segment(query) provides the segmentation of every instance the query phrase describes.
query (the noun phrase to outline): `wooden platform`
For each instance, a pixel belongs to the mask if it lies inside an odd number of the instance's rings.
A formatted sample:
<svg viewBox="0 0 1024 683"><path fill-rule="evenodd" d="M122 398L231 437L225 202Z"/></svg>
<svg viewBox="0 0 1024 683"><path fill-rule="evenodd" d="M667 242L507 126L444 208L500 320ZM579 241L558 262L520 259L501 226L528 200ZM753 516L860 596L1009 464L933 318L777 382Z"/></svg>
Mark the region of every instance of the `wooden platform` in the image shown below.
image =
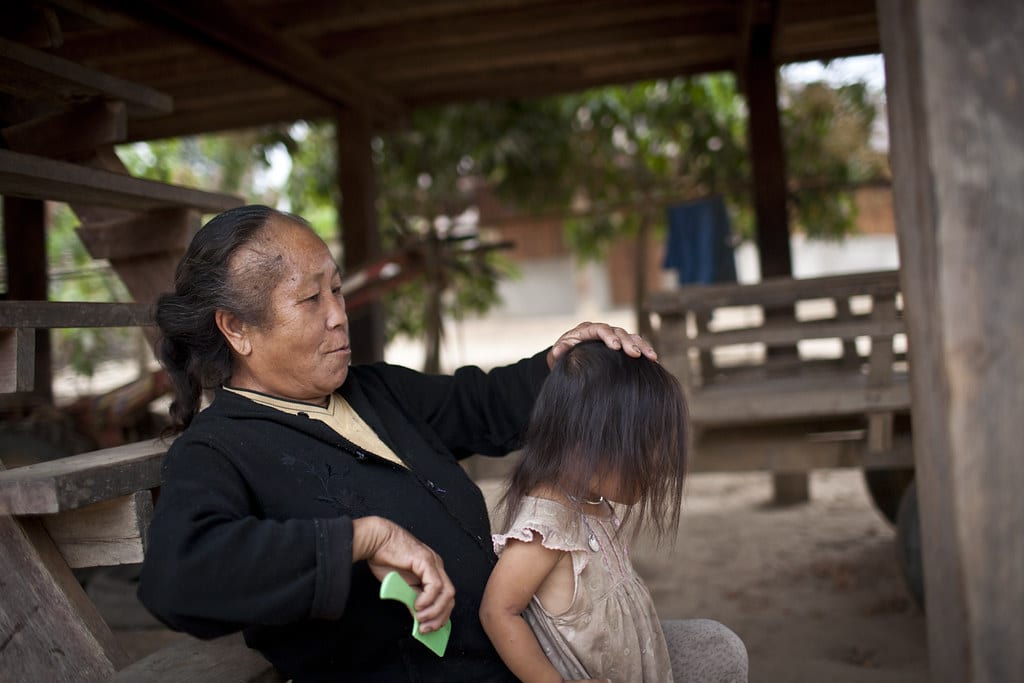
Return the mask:
<svg viewBox="0 0 1024 683"><path fill-rule="evenodd" d="M686 393L694 432L694 468L700 470L770 469L776 471L801 471L825 466L904 467L913 465L909 430L894 428L895 417L909 414L911 403L898 272L888 271L803 279L780 278L750 285L736 284L693 286L650 296L646 311L655 318L657 333L655 341L662 363L680 379Z"/></svg>

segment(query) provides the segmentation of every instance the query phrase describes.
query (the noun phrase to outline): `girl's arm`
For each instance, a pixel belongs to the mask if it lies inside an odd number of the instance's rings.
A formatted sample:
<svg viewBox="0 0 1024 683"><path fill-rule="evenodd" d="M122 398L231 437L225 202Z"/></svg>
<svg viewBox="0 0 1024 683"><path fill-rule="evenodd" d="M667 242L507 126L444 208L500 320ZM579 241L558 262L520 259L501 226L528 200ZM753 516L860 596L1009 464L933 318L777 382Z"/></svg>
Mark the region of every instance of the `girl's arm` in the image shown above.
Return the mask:
<svg viewBox="0 0 1024 683"><path fill-rule="evenodd" d="M547 548L538 540L526 543L510 539L490 577L481 603L480 614L481 623L502 659L512 672L524 683L563 683L563 679L544 653L532 630L521 615L531 599L555 567L564 552Z"/></svg>

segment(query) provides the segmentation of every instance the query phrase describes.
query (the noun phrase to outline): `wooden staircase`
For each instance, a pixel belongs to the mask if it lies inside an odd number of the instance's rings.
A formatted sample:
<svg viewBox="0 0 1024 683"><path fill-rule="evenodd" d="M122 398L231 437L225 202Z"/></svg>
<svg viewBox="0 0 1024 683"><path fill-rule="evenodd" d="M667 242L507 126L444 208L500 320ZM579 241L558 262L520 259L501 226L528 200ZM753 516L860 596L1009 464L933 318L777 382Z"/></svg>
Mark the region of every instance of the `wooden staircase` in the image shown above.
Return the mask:
<svg viewBox="0 0 1024 683"><path fill-rule="evenodd" d="M169 96L4 39L0 39L0 92L7 95L0 113L0 196L67 202L81 222L77 232L92 257L108 260L136 302L149 303L172 285L174 268L204 214L217 213L243 203L242 198L134 178L114 152L113 146L125 139L127 117L143 117L170 112L173 105ZM30 354L35 328L112 325L101 305L60 310L44 303L22 302L20 306L0 309L0 393L31 390ZM34 325L31 319L61 311L70 314L73 309L74 315L63 320L50 318L45 325ZM7 225L4 230L37 229L33 226ZM149 324L148 316L130 324Z"/></svg>
<svg viewBox="0 0 1024 683"><path fill-rule="evenodd" d="M174 269L203 216L243 204L242 198L131 177L113 147L124 140L127 119L169 112L173 104L167 95L0 38L0 194L5 198L66 201L81 222L77 232L92 257L107 259L130 293L135 303L0 301L0 398L15 399L33 389L37 329L64 327L141 326L152 334L152 301L172 286ZM0 575L5 579L0 639L5 641L0 673L1 680L106 681L117 672L131 680L154 679L150 670L135 675L125 670L127 655L71 572L75 568L137 562L142 560L155 487L159 486L161 461L169 441L142 442L6 470L0 462ZM235 637L215 646L195 644L181 655L165 654L169 680L181 676L188 662L222 661L239 671L240 661L253 670L253 677L265 675L270 666ZM44 225L7 221L4 232L42 230ZM19 255L8 253L8 265Z"/></svg>

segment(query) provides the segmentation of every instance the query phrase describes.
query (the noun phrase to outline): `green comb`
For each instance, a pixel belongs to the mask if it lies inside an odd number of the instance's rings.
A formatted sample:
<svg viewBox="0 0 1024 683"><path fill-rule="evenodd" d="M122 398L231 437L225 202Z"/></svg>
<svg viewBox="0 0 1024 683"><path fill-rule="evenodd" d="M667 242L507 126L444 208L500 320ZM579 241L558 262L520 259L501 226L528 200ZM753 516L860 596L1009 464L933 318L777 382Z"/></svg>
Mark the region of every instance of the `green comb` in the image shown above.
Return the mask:
<svg viewBox="0 0 1024 683"><path fill-rule="evenodd" d="M420 625L415 616L415 609L414 604L418 594L408 584L397 572L393 571L386 575L381 583L380 592L380 598L396 600L406 605L413 617L412 637L420 641L438 656L443 656L447 646L451 630L451 620L449 619L439 630L428 633L420 633Z"/></svg>

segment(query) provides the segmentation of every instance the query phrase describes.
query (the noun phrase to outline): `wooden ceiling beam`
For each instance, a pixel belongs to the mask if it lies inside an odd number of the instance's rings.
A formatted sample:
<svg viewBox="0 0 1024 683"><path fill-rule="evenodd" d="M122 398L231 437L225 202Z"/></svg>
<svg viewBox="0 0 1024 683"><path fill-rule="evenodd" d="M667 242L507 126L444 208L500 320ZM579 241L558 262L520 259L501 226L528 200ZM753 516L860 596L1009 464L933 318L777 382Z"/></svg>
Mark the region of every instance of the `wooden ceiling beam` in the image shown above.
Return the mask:
<svg viewBox="0 0 1024 683"><path fill-rule="evenodd" d="M534 37L531 41L515 40L481 46L469 46L367 59L364 55L350 55L334 62L347 69L361 63L367 76L381 82L419 77L438 78L456 74L513 68L526 68L545 65L605 59L611 54L644 54L660 49L687 51L690 44L706 44L708 40L727 40L731 36L727 30L715 36L702 36L690 33L671 22L656 22L642 25L631 24L578 33Z"/></svg>
<svg viewBox="0 0 1024 683"><path fill-rule="evenodd" d="M401 86L407 101L416 106L429 105L485 98L492 99L507 99L537 97L576 92L599 86L634 83L658 79L732 70L733 54L723 49L718 55L708 53L708 60L700 63L671 54L651 55L648 59L626 67L607 64L597 68L565 65L548 69L516 69L437 80L421 79L410 81Z"/></svg>
<svg viewBox="0 0 1024 683"><path fill-rule="evenodd" d="M809 61L826 60L881 53L876 40L867 40L863 42L840 46L833 46L795 51L783 50L779 56L779 65L790 63L796 63Z"/></svg>
<svg viewBox="0 0 1024 683"><path fill-rule="evenodd" d="M159 26L134 24L129 26L94 28L84 31L67 33L61 46L54 50L54 54L73 61L86 62L96 68L102 68L106 65L141 60L153 59L155 55L163 55L195 52L201 47L189 42L181 42L180 35Z"/></svg>
<svg viewBox="0 0 1024 683"><path fill-rule="evenodd" d="M211 133L257 127L278 123L290 123L301 119L310 120L323 119L332 116L336 109L319 99L305 97L301 99L277 99L246 103L244 107L227 108L223 106L207 109L177 111L174 117L133 121L129 121L127 141L151 140L203 133Z"/></svg>
<svg viewBox="0 0 1024 683"><path fill-rule="evenodd" d="M841 24L850 18L865 15L876 16L876 0L830 0L826 4L819 0L784 0L782 8L782 18L784 23L799 24L818 21L824 18L837 21Z"/></svg>
<svg viewBox="0 0 1024 683"><path fill-rule="evenodd" d="M431 0L427 2L420 0L375 0L371 2L346 3L345 11L339 11L339 0L305 0L302 4L301 12L296 12L294 5L287 2L270 4L254 9L267 24L285 30L292 36L318 34L326 30L340 31L394 24L413 23L472 12L501 11L513 12L525 8L541 6L551 7L551 0Z"/></svg>
<svg viewBox="0 0 1024 683"><path fill-rule="evenodd" d="M315 97L293 84L288 84L272 76L242 63L220 58L210 59L200 53L186 57L169 59L162 68L156 63L126 65L117 71L108 70L132 81L150 83L159 90L173 95L176 109L180 99L189 95L192 87L206 87L216 84L225 89L267 87L274 86L311 97Z"/></svg>
<svg viewBox="0 0 1024 683"><path fill-rule="evenodd" d="M0 92L6 92L25 99L48 100L65 105L96 97L125 101L133 115L144 116L164 114L172 111L172 102L170 97L147 86L112 77L108 74L84 67L80 64L56 57L46 52L26 47L21 44L0 38Z"/></svg>
<svg viewBox="0 0 1024 683"><path fill-rule="evenodd" d="M755 40L768 40L773 47L770 56L774 63L779 29L779 0L742 0L737 7L739 31L734 69L737 75L738 91L747 92L747 77L752 57L752 46Z"/></svg>
<svg viewBox="0 0 1024 683"><path fill-rule="evenodd" d="M364 112L374 120L389 120L402 115L404 107L397 99L351 76L348 72L329 67L315 55L281 38L279 34L254 21L224 0L101 0L145 24L152 24L178 32L213 49L249 63L287 83L293 84L337 107L352 108Z"/></svg>
<svg viewBox="0 0 1024 683"><path fill-rule="evenodd" d="M845 27L841 39L826 25L816 24L784 25L779 32L776 50L776 58L778 62L812 59L825 59L832 55L845 52L853 54L880 53L879 32L877 21L874 16L861 16L849 21Z"/></svg>
<svg viewBox="0 0 1024 683"><path fill-rule="evenodd" d="M721 33L735 30L735 20L731 8L722 9L720 2L693 3L664 0L640 3L624 3L619 0L592 0L584 3L524 8L515 12L470 13L392 25L340 31L329 30L320 32L313 40L318 52L329 58L358 53L362 58L375 58L392 54L472 46L479 51L488 51L492 45L513 42L532 42L545 35L570 36L631 25L639 26L671 22L681 34Z"/></svg>

